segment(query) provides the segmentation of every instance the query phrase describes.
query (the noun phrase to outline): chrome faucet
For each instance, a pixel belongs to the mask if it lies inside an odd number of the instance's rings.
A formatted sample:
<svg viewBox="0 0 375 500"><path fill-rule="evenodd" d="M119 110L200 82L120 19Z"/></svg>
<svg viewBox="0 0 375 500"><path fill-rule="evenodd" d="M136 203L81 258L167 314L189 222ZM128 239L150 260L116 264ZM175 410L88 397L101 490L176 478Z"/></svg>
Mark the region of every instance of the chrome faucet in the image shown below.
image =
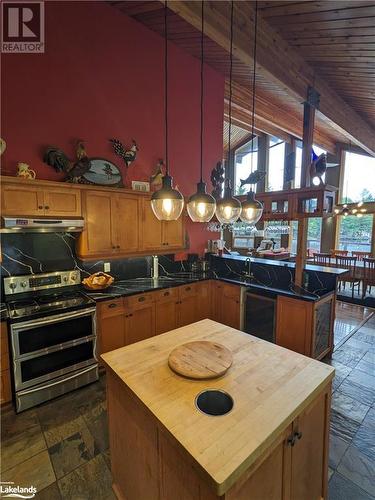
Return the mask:
<svg viewBox="0 0 375 500"><path fill-rule="evenodd" d="M156 279L155 280L159 278L159 266L158 257L157 255L153 255L152 258L152 264L151 275L152 279Z"/></svg>
<svg viewBox="0 0 375 500"><path fill-rule="evenodd" d="M244 271L244 275L245 279L252 279L254 277L252 273L251 272L251 259L247 257L245 261L247 265L247 271Z"/></svg>

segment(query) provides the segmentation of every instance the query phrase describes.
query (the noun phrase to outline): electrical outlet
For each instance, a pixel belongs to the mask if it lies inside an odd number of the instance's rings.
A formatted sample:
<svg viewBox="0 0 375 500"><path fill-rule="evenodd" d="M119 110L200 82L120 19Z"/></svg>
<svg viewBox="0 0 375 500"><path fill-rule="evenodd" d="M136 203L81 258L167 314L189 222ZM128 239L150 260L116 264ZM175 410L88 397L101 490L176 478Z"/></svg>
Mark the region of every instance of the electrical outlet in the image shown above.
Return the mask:
<svg viewBox="0 0 375 500"><path fill-rule="evenodd" d="M104 272L110 272L111 268L111 264L109 262L105 262L104 265Z"/></svg>

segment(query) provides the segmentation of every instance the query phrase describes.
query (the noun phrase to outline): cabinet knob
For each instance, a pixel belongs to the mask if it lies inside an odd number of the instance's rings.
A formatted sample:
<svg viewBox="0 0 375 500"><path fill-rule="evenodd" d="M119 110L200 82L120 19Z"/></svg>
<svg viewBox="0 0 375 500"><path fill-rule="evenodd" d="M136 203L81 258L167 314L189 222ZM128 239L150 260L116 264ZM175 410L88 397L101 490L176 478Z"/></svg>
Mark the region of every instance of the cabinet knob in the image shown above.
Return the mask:
<svg viewBox="0 0 375 500"><path fill-rule="evenodd" d="M294 434L297 439L300 440L302 437L302 432L295 432L295 434Z"/></svg>
<svg viewBox="0 0 375 500"><path fill-rule="evenodd" d="M146 300L147 299L143 296L138 298L138 302L142 302Z"/></svg>
<svg viewBox="0 0 375 500"><path fill-rule="evenodd" d="M49 210L47 209L51 208L47 205L45 207L45 209Z"/></svg>
<svg viewBox="0 0 375 500"><path fill-rule="evenodd" d="M117 307L117 304L116 303L112 303L108 305L108 308L113 308Z"/></svg>
<svg viewBox="0 0 375 500"><path fill-rule="evenodd" d="M117 247L113 246L111 247L114 249Z"/></svg>
<svg viewBox="0 0 375 500"><path fill-rule="evenodd" d="M44 206L40 205L39 204L38 209L43 209L43 207Z"/></svg>
<svg viewBox="0 0 375 500"><path fill-rule="evenodd" d="M119 249L120 249L120 245L117 245L116 248Z"/></svg>
<svg viewBox="0 0 375 500"><path fill-rule="evenodd" d="M163 295L165 296L169 296L170 294L168 291L166 293L165 291Z"/></svg>
<svg viewBox="0 0 375 500"><path fill-rule="evenodd" d="M186 291L190 291L191 289L191 287L186 287L185 289Z"/></svg>

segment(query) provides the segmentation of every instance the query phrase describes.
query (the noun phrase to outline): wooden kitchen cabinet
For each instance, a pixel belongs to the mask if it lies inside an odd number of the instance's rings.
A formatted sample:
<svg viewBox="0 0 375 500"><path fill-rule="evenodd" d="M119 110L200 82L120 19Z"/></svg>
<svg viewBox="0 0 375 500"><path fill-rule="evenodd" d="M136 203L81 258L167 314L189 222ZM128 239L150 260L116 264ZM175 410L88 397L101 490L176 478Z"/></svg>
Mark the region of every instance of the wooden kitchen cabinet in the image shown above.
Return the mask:
<svg viewBox="0 0 375 500"><path fill-rule="evenodd" d="M177 326L181 327L197 321L196 316L197 294L197 288L195 283L179 287L179 296L180 298L177 310Z"/></svg>
<svg viewBox="0 0 375 500"><path fill-rule="evenodd" d="M178 288L170 288L172 289L161 290L155 293L156 300L155 315L155 334L157 335L177 328L177 310L179 299L179 292Z"/></svg>
<svg viewBox="0 0 375 500"><path fill-rule="evenodd" d="M212 318L211 304L212 306L211 293L211 282L207 280L208 281L203 281L196 284L197 293L195 321L197 321L208 318Z"/></svg>
<svg viewBox="0 0 375 500"><path fill-rule="evenodd" d="M152 210L149 198L144 198L143 201L142 216L141 239L141 249L144 251L160 251L167 252L174 249L180 249L185 246L184 237L184 231L183 214L177 221L159 221L154 214Z"/></svg>
<svg viewBox="0 0 375 500"><path fill-rule="evenodd" d="M125 346L151 337L155 335L155 303L149 303L134 309L127 309L125 316Z"/></svg>
<svg viewBox="0 0 375 500"><path fill-rule="evenodd" d="M310 301L281 296L277 296L276 321L276 344L280 345L294 351L316 359L321 359L332 352L333 346L333 335L335 312L335 297L333 293L317 301L309 300Z"/></svg>
<svg viewBox="0 0 375 500"><path fill-rule="evenodd" d="M0 404L4 404L12 400L11 385L9 358L8 336L7 329L7 325L6 321L2 321L1 324L0 338L1 346L0 374Z"/></svg>
<svg viewBox="0 0 375 500"><path fill-rule="evenodd" d="M107 191L94 190L83 192L83 206L85 221L85 228L79 239L78 246L78 255L83 258L85 257L104 256L114 256L131 253L136 253L139 246L139 225L140 201L136 195L109 192Z"/></svg>
<svg viewBox="0 0 375 500"><path fill-rule="evenodd" d="M100 354L111 351L124 346L125 344L125 311L122 298L111 300L112 301L99 302L97 305L98 327L98 350Z"/></svg>
<svg viewBox="0 0 375 500"><path fill-rule="evenodd" d="M240 329L241 325L241 288L239 285L235 285L217 281L219 282L213 282L212 289L212 315L214 320L237 329Z"/></svg>
<svg viewBox="0 0 375 500"><path fill-rule="evenodd" d="M62 187L57 187L51 186L46 183L39 184L39 181L29 181L15 178L14 180L2 179L2 216L39 216L70 217L81 217L81 194L79 189L66 184Z"/></svg>

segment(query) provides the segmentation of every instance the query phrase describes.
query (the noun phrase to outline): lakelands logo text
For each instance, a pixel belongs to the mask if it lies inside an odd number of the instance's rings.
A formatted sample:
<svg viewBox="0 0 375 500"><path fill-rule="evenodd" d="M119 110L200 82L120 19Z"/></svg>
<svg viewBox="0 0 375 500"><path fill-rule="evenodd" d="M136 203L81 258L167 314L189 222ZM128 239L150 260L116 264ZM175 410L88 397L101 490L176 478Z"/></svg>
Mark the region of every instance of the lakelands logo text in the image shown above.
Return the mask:
<svg viewBox="0 0 375 500"><path fill-rule="evenodd" d="M14 482L0 482L0 498L11 498L30 499L34 498L38 490L33 486L26 487L22 487L17 485L15 487Z"/></svg>
<svg viewBox="0 0 375 500"><path fill-rule="evenodd" d="M9 53L43 53L45 45L44 12L44 2L34 2L30 1L20 2L9 2L3 1L1 5L2 7L2 25L1 48L2 52Z"/></svg>

